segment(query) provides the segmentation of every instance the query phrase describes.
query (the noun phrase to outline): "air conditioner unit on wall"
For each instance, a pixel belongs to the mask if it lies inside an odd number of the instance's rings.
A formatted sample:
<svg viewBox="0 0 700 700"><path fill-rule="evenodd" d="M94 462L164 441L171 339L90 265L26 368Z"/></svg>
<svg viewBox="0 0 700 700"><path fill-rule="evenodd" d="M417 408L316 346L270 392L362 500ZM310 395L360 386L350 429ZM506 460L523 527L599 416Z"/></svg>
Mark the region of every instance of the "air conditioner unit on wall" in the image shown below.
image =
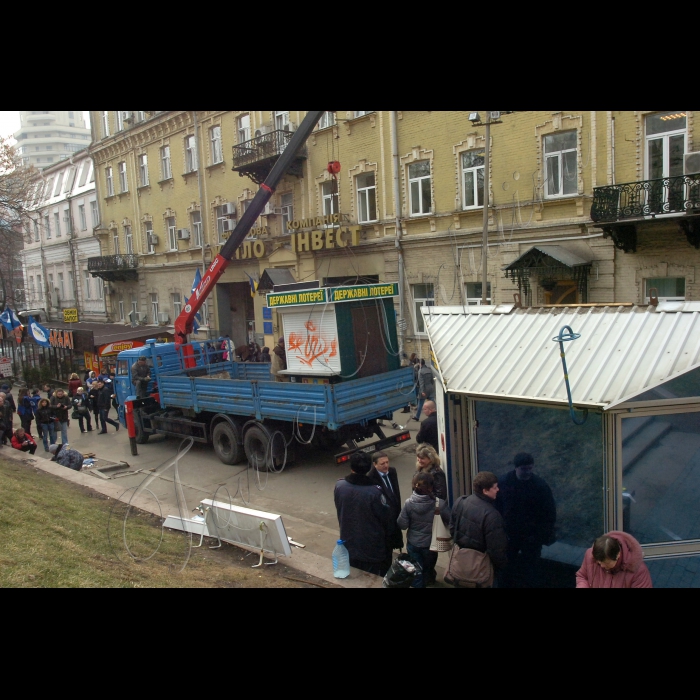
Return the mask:
<svg viewBox="0 0 700 700"><path fill-rule="evenodd" d="M222 222L222 228L224 232L230 232L234 230L236 223L236 221L232 219L224 219Z"/></svg>
<svg viewBox="0 0 700 700"><path fill-rule="evenodd" d="M189 240L190 236L190 232L188 228L185 228L181 229L177 229L177 239L180 240Z"/></svg>
<svg viewBox="0 0 700 700"><path fill-rule="evenodd" d="M289 132L294 132L296 128L296 126L293 122L289 122L283 126L283 130Z"/></svg>
<svg viewBox="0 0 700 700"><path fill-rule="evenodd" d="M270 125L262 125L256 129L254 133L254 137L257 138L264 135L268 133L272 130Z"/></svg>
<svg viewBox="0 0 700 700"><path fill-rule="evenodd" d="M154 247L158 245L159 241L158 236L155 234L150 234L148 238L148 243L149 245Z"/></svg>
<svg viewBox="0 0 700 700"><path fill-rule="evenodd" d="M232 201L222 205L222 214L227 216L231 216L235 215L236 209L235 205Z"/></svg>
<svg viewBox="0 0 700 700"><path fill-rule="evenodd" d="M168 323L169 321L169 314L166 312L159 312L158 315L158 323L163 325Z"/></svg>
<svg viewBox="0 0 700 700"><path fill-rule="evenodd" d="M684 175L691 175L700 173L700 151L696 152L691 152L684 155Z"/></svg>

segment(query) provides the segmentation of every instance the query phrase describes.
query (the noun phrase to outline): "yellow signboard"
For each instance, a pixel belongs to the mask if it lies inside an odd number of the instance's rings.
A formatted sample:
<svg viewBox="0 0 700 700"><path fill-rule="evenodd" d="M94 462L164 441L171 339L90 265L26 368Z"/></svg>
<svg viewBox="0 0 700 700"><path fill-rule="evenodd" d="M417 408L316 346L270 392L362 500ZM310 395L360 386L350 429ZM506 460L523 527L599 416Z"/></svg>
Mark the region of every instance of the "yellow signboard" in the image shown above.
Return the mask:
<svg viewBox="0 0 700 700"><path fill-rule="evenodd" d="M78 322L78 309L76 308L63 309L63 321L67 323L73 323Z"/></svg>

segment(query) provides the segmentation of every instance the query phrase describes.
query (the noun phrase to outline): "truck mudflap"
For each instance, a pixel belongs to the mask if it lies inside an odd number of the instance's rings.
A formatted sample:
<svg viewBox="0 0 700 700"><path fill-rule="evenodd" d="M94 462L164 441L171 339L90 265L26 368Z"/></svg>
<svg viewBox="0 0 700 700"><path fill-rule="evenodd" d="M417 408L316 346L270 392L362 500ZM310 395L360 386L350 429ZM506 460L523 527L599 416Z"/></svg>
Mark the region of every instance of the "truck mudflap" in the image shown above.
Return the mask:
<svg viewBox="0 0 700 700"><path fill-rule="evenodd" d="M389 437L384 436L382 430L377 430L381 435L381 439L367 445L359 446L355 445L354 441L348 439L348 444L352 445L351 449L335 455L336 464L341 464L350 461L351 454L361 451L371 453L406 442L411 439L410 431L406 430Z"/></svg>

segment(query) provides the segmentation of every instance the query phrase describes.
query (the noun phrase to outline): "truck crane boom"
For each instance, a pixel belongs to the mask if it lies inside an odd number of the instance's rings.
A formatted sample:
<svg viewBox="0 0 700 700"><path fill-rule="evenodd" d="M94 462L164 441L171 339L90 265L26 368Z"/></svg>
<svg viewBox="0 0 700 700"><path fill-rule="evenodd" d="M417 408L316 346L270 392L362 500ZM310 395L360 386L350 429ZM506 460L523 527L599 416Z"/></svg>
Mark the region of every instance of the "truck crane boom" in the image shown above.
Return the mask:
<svg viewBox="0 0 700 700"><path fill-rule="evenodd" d="M174 341L177 347L187 343L187 337L192 331L195 317L206 299L258 218L293 160L304 145L324 111L309 111L304 118L253 199L211 264L203 275L200 283L175 321Z"/></svg>

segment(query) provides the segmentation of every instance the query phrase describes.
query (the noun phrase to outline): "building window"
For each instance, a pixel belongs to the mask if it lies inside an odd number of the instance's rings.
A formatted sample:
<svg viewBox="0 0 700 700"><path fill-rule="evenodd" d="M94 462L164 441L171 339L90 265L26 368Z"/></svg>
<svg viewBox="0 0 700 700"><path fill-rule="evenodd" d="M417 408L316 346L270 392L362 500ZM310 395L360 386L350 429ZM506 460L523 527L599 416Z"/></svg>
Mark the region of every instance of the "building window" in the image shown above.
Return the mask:
<svg viewBox="0 0 700 700"><path fill-rule="evenodd" d="M687 118L685 112L663 112L647 116L645 120L646 144L646 179L655 179L667 177L683 176L683 158L686 148L686 126Z"/></svg>
<svg viewBox="0 0 700 700"><path fill-rule="evenodd" d="M150 296L153 323L156 324L158 323L158 297L157 293L151 293Z"/></svg>
<svg viewBox="0 0 700 700"><path fill-rule="evenodd" d="M282 233L291 233L288 229L289 222L293 220L293 193L286 193L281 195L282 225Z"/></svg>
<svg viewBox="0 0 700 700"><path fill-rule="evenodd" d="M546 176L545 191L547 197L556 197L577 194L577 153L576 148L577 134L575 130L544 136L545 172Z"/></svg>
<svg viewBox="0 0 700 700"><path fill-rule="evenodd" d="M179 316L182 310L182 304L181 297L180 293L172 293L172 297L173 317L176 318Z"/></svg>
<svg viewBox="0 0 700 700"><path fill-rule="evenodd" d="M73 232L72 227L71 217L71 213L69 208L65 208L63 211L63 220L65 223L66 235L71 236Z"/></svg>
<svg viewBox="0 0 700 700"><path fill-rule="evenodd" d="M74 276L72 271L68 271L69 281L69 298L74 300L75 299L75 295L74 290L75 289L74 282Z"/></svg>
<svg viewBox="0 0 700 700"><path fill-rule="evenodd" d="M463 208L466 209L474 208L483 206L484 184L484 162L485 152L482 150L467 151L462 153Z"/></svg>
<svg viewBox="0 0 700 700"><path fill-rule="evenodd" d="M39 226L38 219L34 219L33 222L34 236L34 240L35 242L39 242L40 238Z"/></svg>
<svg viewBox="0 0 700 700"><path fill-rule="evenodd" d="M165 180L170 179L172 176L171 164L170 155L170 150L169 146L163 146L160 150L161 157L162 179Z"/></svg>
<svg viewBox="0 0 700 700"><path fill-rule="evenodd" d="M82 166L78 184L79 187L83 187L87 181L87 177L91 164L90 160L85 160Z"/></svg>
<svg viewBox="0 0 700 700"><path fill-rule="evenodd" d="M274 113L274 122L276 130L289 130L284 128L289 126L289 111L279 111Z"/></svg>
<svg viewBox="0 0 700 700"><path fill-rule="evenodd" d="M118 231L115 231L113 235L113 246L115 256L120 254L120 243L118 233Z"/></svg>
<svg viewBox="0 0 700 700"><path fill-rule="evenodd" d="M52 295L56 292L56 290L54 286L54 279L53 274L48 274L49 296L49 302L50 300L52 306L54 305L53 304L51 300L52 299Z"/></svg>
<svg viewBox="0 0 700 700"><path fill-rule="evenodd" d="M131 226L125 226L124 228L126 248L126 254L133 255L134 251L133 241L132 228Z"/></svg>
<svg viewBox="0 0 700 700"><path fill-rule="evenodd" d="M60 299L62 300L66 298L65 294L64 279L64 275L61 271L61 273L58 273L58 277L59 291Z"/></svg>
<svg viewBox="0 0 700 700"><path fill-rule="evenodd" d="M86 216L85 205L79 205L78 209L80 225L80 230L83 231L87 230L87 221Z"/></svg>
<svg viewBox="0 0 700 700"><path fill-rule="evenodd" d="M172 252L172 250L178 250L177 238L175 222L175 217L168 217L166 220L166 225L168 236L169 248Z"/></svg>
<svg viewBox="0 0 700 700"><path fill-rule="evenodd" d="M657 296L660 301L685 301L685 283L686 281L684 277L679 278L655 278L645 280L645 289L646 303L649 303L650 295L649 293L652 288L656 288Z"/></svg>
<svg viewBox="0 0 700 700"><path fill-rule="evenodd" d="M85 295L85 299L91 299L91 276L89 270L84 270Z"/></svg>
<svg viewBox="0 0 700 700"><path fill-rule="evenodd" d="M133 315L134 320L136 320L136 316L138 313L138 299L136 294L132 292L131 297L131 311L133 312L134 316Z"/></svg>
<svg viewBox="0 0 700 700"><path fill-rule="evenodd" d="M93 166L91 162L90 168L90 172L89 181L90 183L94 182L95 178L95 174Z"/></svg>
<svg viewBox="0 0 700 700"><path fill-rule="evenodd" d="M145 230L147 246L147 251L149 255L155 253L155 241L153 231L153 226L152 222L145 222Z"/></svg>
<svg viewBox="0 0 700 700"><path fill-rule="evenodd" d="M54 197L58 196L60 193L63 180L64 174L62 171L58 176L53 194Z"/></svg>
<svg viewBox="0 0 700 700"><path fill-rule="evenodd" d="M118 111L116 112L117 120L117 131L119 131L123 130L124 126L124 112L122 111Z"/></svg>
<svg viewBox="0 0 700 700"><path fill-rule="evenodd" d="M465 292L467 305L480 305L482 296L482 282L477 282L475 283L465 283ZM491 303L491 284L487 282L487 302Z"/></svg>
<svg viewBox="0 0 700 700"><path fill-rule="evenodd" d="M323 215L325 216L337 213L339 212L338 203L337 180L330 180L322 183Z"/></svg>
<svg viewBox="0 0 700 700"><path fill-rule="evenodd" d="M141 187L149 185L147 154L142 154L138 156L139 170L140 183Z"/></svg>
<svg viewBox="0 0 700 700"><path fill-rule="evenodd" d="M42 279L41 275L37 275L36 279L37 283L37 289L38 297L39 301L43 301L43 292Z"/></svg>
<svg viewBox="0 0 700 700"><path fill-rule="evenodd" d="M196 211L191 213L191 219L193 238L193 247L201 247L203 243L202 236L202 226L201 213L198 211Z"/></svg>
<svg viewBox="0 0 700 700"><path fill-rule="evenodd" d="M219 243L223 243L228 237L230 233L235 227L235 219L231 217L234 211L233 206L229 203L215 208L215 211L217 223L217 232L219 240Z"/></svg>
<svg viewBox="0 0 700 700"><path fill-rule="evenodd" d="M58 212L54 212L53 217L54 215L54 227L56 234L57 238L62 236L62 234L60 224L60 216Z"/></svg>
<svg viewBox="0 0 700 700"><path fill-rule="evenodd" d="M189 173L197 170L197 163L196 144L195 135L185 137L185 164L186 168L185 172Z"/></svg>
<svg viewBox="0 0 700 700"><path fill-rule="evenodd" d="M363 223L377 221L376 195L375 176L374 172L371 172L356 176L356 182L358 201L358 222Z"/></svg>
<svg viewBox="0 0 700 700"><path fill-rule="evenodd" d="M50 220L48 215L44 216L44 225L46 233L46 238L47 240L51 239L51 235Z"/></svg>
<svg viewBox="0 0 700 700"><path fill-rule="evenodd" d="M145 112L143 111L137 111L133 114L135 114L135 121L138 123L145 121Z"/></svg>
<svg viewBox="0 0 700 700"><path fill-rule="evenodd" d="M93 227L99 226L99 212L98 205L96 200L92 200L90 203L91 209L91 218Z"/></svg>
<svg viewBox="0 0 700 700"><path fill-rule="evenodd" d="M352 111L353 118L358 118L369 114L373 112L371 111L354 111L353 113Z"/></svg>
<svg viewBox="0 0 700 700"><path fill-rule="evenodd" d="M221 136L221 126L215 126L210 129L210 136L211 152L212 164L222 163L223 159L223 154Z"/></svg>
<svg viewBox="0 0 700 700"><path fill-rule="evenodd" d="M105 171L106 183L106 188L107 196L113 196L114 194L112 167L107 167Z"/></svg>
<svg viewBox="0 0 700 700"><path fill-rule="evenodd" d="M122 194L128 191L127 175L126 166L126 161L118 162L119 177L120 185L120 190Z"/></svg>
<svg viewBox="0 0 700 700"><path fill-rule="evenodd" d="M29 277L29 286L30 298L30 302L34 301L35 294L34 281L34 277Z"/></svg>
<svg viewBox="0 0 700 700"><path fill-rule="evenodd" d="M412 216L427 214L431 212L431 184L430 161L426 160L412 163L408 166L410 201L410 211Z"/></svg>
<svg viewBox="0 0 700 700"><path fill-rule="evenodd" d="M335 125L336 121L335 116L335 112L329 112L324 112L319 121L318 128L323 129Z"/></svg>
<svg viewBox="0 0 700 700"><path fill-rule="evenodd" d="M434 306L434 288L432 284L416 284L411 286L413 300L414 322L414 327L416 335L426 335L424 321L420 309L424 306Z"/></svg>
<svg viewBox="0 0 700 700"><path fill-rule="evenodd" d="M125 312L124 301L120 298L118 302L119 310L119 317L120 321L124 322L125 320Z"/></svg>
<svg viewBox="0 0 700 700"><path fill-rule="evenodd" d="M96 282L97 288L98 296L99 300L104 298L104 285L103 281L99 278L97 278Z"/></svg>
<svg viewBox="0 0 700 700"><path fill-rule="evenodd" d="M110 135L109 124L109 111L102 111L101 113L102 131L103 137L107 137Z"/></svg>
<svg viewBox="0 0 700 700"><path fill-rule="evenodd" d="M238 142L239 144L244 142L250 140L250 114L246 114L238 117L237 122Z"/></svg>

